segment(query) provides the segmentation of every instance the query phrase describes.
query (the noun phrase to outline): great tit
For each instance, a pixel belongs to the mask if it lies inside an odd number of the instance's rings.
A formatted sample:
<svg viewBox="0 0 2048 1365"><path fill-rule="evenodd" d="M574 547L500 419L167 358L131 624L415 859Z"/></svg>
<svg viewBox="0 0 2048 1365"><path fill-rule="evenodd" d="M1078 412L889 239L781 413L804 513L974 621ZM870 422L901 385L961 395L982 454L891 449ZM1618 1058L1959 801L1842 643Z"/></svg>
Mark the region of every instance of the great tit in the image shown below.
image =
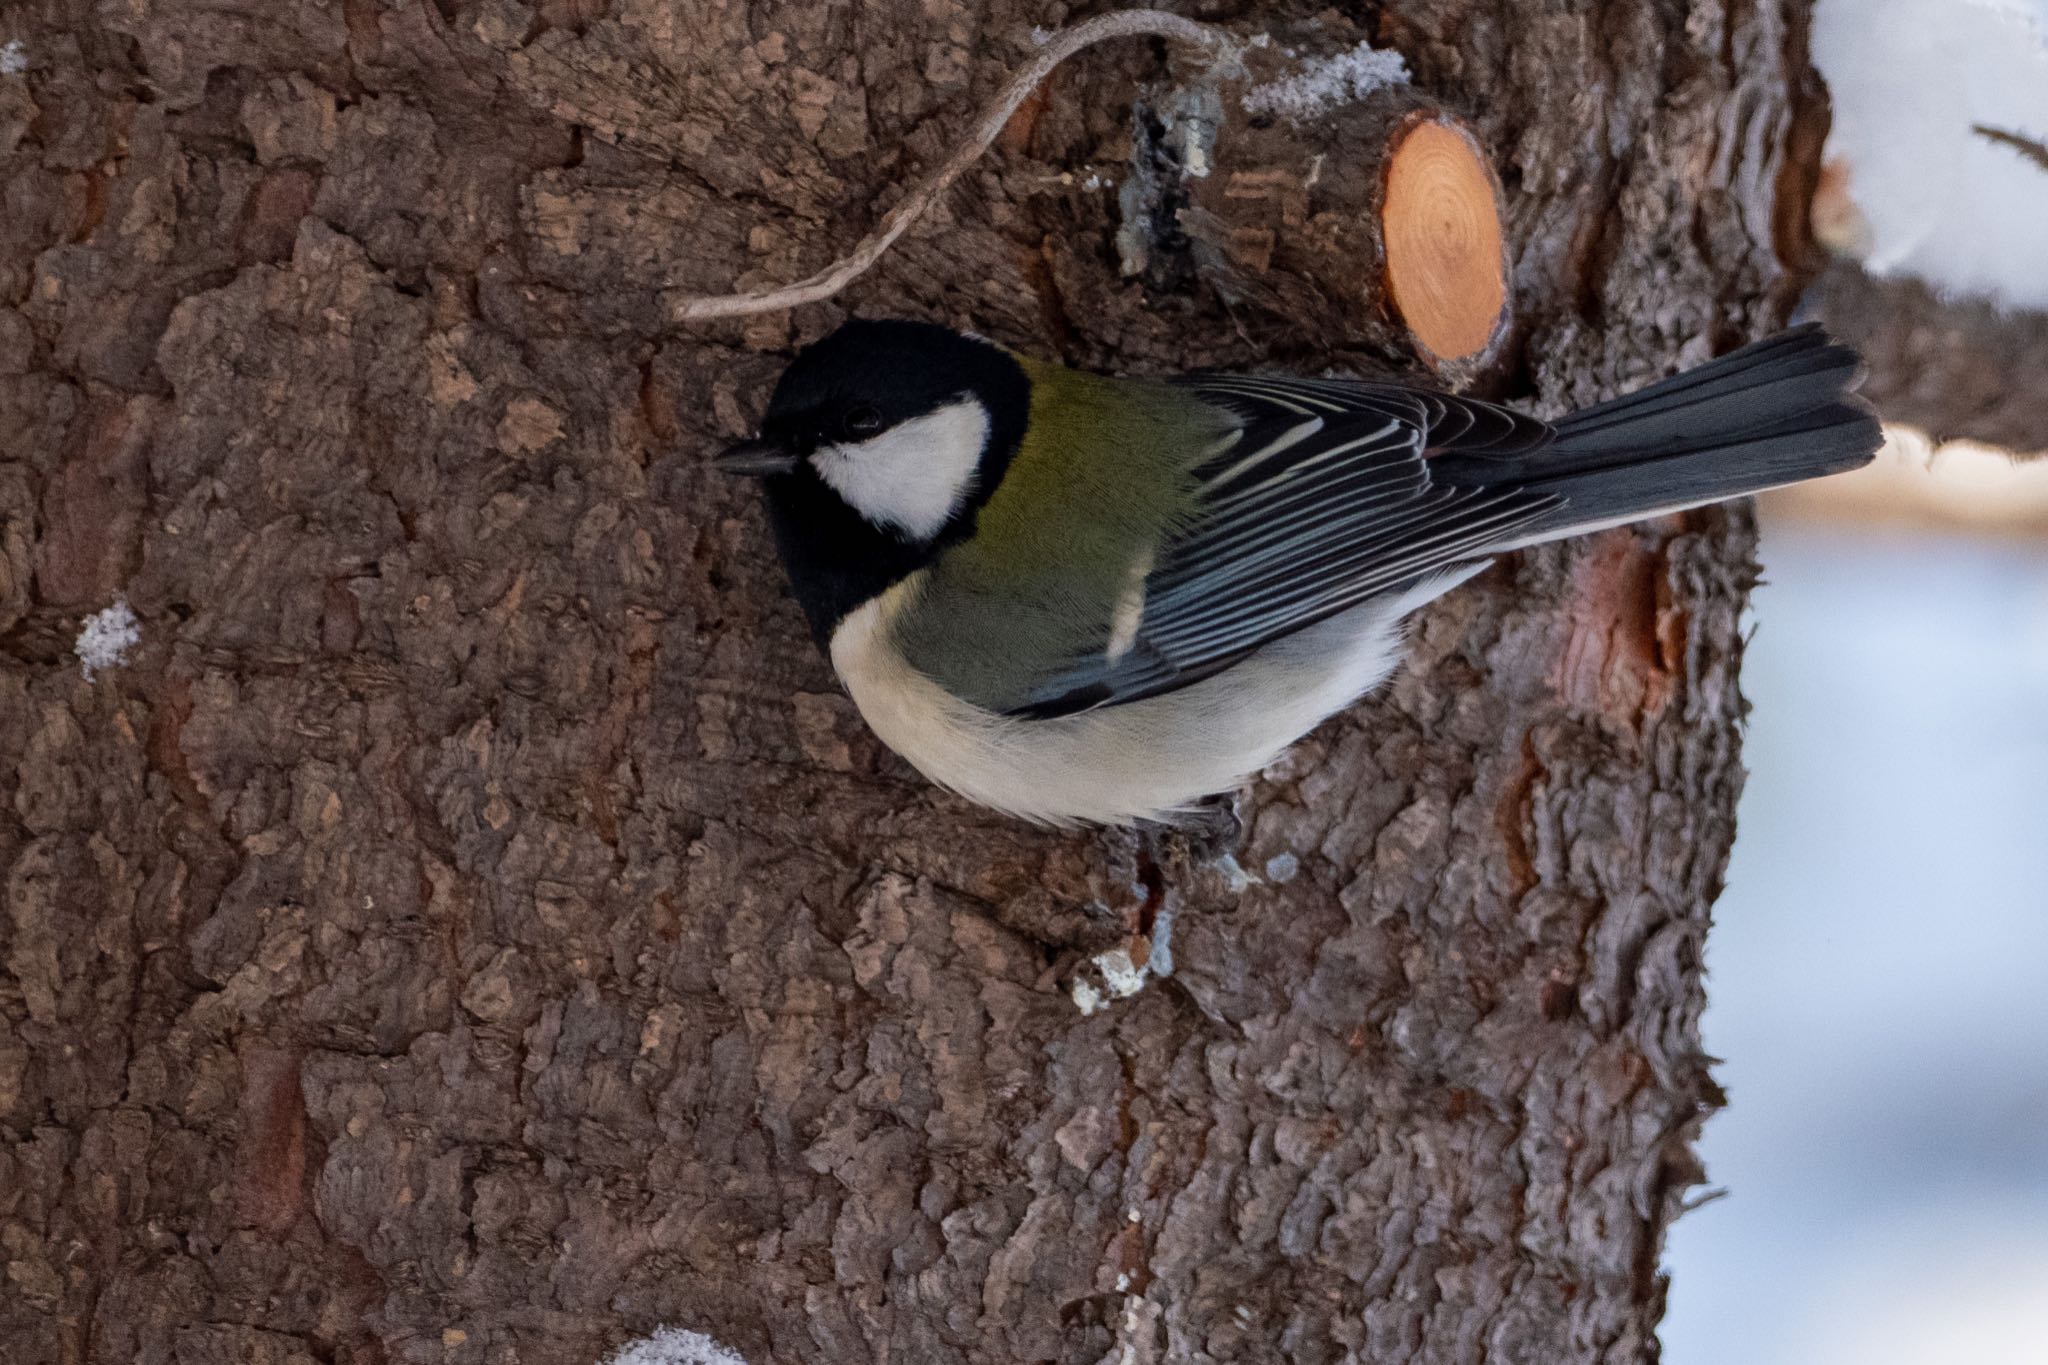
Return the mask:
<svg viewBox="0 0 2048 1365"><path fill-rule="evenodd" d="M1396 382L1207 373L1165 378L1105 377L1034 359L974 336L917 321L853 320L799 353L779 379L757 437L725 451L720 468L763 478L775 542L814 635L874 733L934 782L1000 811L1048 824L1164 822L1255 774L1316 724L1382 682L1400 662L1403 618L1511 550L1854 468L1868 462L1881 441L1877 419L1851 392L1858 358L1813 326L1788 331L1640 391L1549 423L1501 406Z"/></svg>

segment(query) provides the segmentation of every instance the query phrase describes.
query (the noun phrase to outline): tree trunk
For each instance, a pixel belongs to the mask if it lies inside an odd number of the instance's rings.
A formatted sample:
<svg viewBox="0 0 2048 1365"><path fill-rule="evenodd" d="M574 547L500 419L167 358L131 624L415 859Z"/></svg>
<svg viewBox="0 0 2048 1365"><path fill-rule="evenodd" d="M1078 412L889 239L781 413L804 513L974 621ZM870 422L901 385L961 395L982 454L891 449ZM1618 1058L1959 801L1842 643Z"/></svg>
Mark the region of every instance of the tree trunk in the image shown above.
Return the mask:
<svg viewBox="0 0 2048 1365"><path fill-rule="evenodd" d="M1631 1361L1655 1358L1662 1233L1698 1174L1688 1143L1717 1098L1698 1039L1702 946L1738 796L1738 615L1753 575L1746 513L1711 511L1515 557L1430 612L1386 695L1327 725L1252 790L1236 862L1147 861L1131 835L1041 833L938 794L872 740L806 640L751 497L702 471L703 452L748 427L788 350L855 309L937 317L1085 365L1138 368L1388 361L1368 289L1347 337L1217 293L1164 200L1139 278L1121 276L1119 186L1152 176L1159 110L1187 69L1146 41L1094 49L1063 68L991 156L837 305L674 329L671 296L797 278L849 246L1063 12L1023 0L825 8L743 0L16 0L0 22L24 71L0 75L0 767L13 786L0 827L0 1357L19 1362L585 1362L664 1323L705 1333L751 1362ZM1363 31L1328 13L1286 31L1305 54L1376 40L1489 149L1502 181L1513 305L1489 388L1554 412L1772 330L1798 291L1769 245L1774 223L1803 221L1818 118L1801 1L1400 0ZM1115 943L1152 953L1145 989L1084 1014L1073 993ZM139 644L85 677L73 639L120 595L139 618ZM1217 7L1241 35L1268 20Z"/></svg>

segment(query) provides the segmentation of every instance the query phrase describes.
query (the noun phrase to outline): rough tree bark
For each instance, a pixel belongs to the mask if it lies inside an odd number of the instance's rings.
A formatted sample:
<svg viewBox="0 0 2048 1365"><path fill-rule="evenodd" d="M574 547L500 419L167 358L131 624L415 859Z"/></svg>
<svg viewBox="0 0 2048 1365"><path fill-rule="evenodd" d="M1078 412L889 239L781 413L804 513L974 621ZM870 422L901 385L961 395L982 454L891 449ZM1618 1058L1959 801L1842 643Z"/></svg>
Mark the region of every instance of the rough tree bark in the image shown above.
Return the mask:
<svg viewBox="0 0 2048 1365"><path fill-rule="evenodd" d="M1717 1098L1697 1036L1701 950L1739 790L1738 613L1752 576L1747 515L1717 511L1516 558L1427 615L1410 671L1267 775L1245 805L1244 874L1170 858L1151 895L1173 913L1172 974L1085 1017L1064 987L1145 901L1132 838L1023 829L935 793L868 737L804 637L748 495L700 472L701 451L746 427L787 350L855 308L940 317L1082 363L1124 367L1352 363L1279 312L1219 300L1166 220L1143 279L1119 276L1119 187L1150 148L1172 66L1141 42L1070 63L988 160L839 306L674 330L666 296L798 277L851 243L1063 9L1033 0L819 8L743 0L15 0L0 19L23 71L0 74L0 886L0 1356L15 1362L584 1362L662 1322L702 1329L754 1362L1624 1361L1654 1358L1662 1233L1698 1172L1688 1142ZM1772 329L1797 291L1770 245L1774 224L1803 222L1820 110L1799 0L1403 0L1337 12L1212 4L1203 15L1332 51L1373 37L1492 149L1504 189L1515 308L1493 389L1556 411ZM140 645L89 682L70 648L82 621L120 594L140 617Z"/></svg>
<svg viewBox="0 0 2048 1365"><path fill-rule="evenodd" d="M1982 299L1947 300L1921 280L1873 277L1852 261L1831 263L1814 295L1814 306L1830 328L1862 349L1867 367L1864 391L1887 418L1918 426L1937 440L1965 437L2025 454L2048 452L2048 388L2039 381L2048 371L2048 314L2004 309Z"/></svg>

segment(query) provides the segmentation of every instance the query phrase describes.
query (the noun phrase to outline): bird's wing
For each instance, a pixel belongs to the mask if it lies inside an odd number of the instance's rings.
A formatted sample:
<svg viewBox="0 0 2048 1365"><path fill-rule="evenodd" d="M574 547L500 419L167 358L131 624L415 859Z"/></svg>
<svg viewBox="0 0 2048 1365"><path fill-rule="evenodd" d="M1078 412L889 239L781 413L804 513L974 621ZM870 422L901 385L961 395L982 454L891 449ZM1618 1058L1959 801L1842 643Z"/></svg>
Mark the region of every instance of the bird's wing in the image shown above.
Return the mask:
<svg viewBox="0 0 2048 1365"><path fill-rule="evenodd" d="M1014 713L1044 718L1158 695L1209 677L1261 646L1358 604L1482 556L1548 511L1555 499L1518 490L1456 487L1431 478L1429 457L1443 451L1507 459L1539 451L1554 435L1550 425L1494 405L1394 385L1215 374L1182 380L1199 398L1230 411L1241 423L1239 437L1196 467L1197 512L1187 528L1166 538L1099 639L1040 681Z"/></svg>

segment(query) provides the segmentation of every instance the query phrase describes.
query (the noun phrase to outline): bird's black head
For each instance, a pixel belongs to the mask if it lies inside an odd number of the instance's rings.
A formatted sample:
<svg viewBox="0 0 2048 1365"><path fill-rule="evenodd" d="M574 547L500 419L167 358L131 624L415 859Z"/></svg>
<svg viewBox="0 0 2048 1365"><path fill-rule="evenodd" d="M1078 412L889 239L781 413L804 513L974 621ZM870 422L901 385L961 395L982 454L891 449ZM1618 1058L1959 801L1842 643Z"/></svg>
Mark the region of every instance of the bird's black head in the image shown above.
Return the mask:
<svg viewBox="0 0 2048 1365"><path fill-rule="evenodd" d="M924 322L857 319L803 350L782 373L757 438L729 449L718 461L723 470L763 476L778 547L821 646L844 614L924 565L971 530L976 512L1000 481L1024 436L1031 384L1015 357L991 343Z"/></svg>

